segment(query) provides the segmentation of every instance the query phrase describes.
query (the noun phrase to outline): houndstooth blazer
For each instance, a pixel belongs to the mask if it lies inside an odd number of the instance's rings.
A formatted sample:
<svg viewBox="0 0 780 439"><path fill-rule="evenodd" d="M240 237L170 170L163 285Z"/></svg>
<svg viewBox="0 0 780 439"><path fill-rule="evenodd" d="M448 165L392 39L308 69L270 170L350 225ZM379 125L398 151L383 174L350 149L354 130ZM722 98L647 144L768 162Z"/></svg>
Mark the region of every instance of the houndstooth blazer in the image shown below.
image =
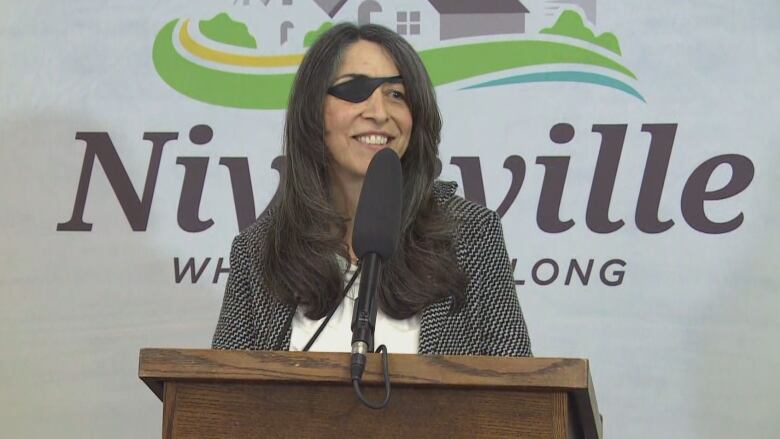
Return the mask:
<svg viewBox="0 0 780 439"><path fill-rule="evenodd" d="M434 199L458 224L455 246L457 262L468 278L464 307L455 314L449 314L450 298L431 304L421 312L419 354L514 356L531 356L530 341L516 293L511 266L506 250L499 216L486 208L455 195L457 184L452 182L437 182L434 186ZM279 301L264 285L262 274L253 257L257 247L265 238L269 225L268 215L264 215L234 239L230 256L230 273L212 345L217 349L289 350L291 330L290 317L295 312L294 308Z"/></svg>

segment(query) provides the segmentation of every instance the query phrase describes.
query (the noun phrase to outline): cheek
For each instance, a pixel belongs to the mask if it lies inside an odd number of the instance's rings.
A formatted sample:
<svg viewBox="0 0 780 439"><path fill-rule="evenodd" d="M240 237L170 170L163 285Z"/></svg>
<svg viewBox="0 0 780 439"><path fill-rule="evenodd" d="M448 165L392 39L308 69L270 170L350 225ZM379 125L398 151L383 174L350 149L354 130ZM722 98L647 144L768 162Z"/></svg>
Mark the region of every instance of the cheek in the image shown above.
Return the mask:
<svg viewBox="0 0 780 439"><path fill-rule="evenodd" d="M333 107L333 105L331 105L326 101L323 112L323 117L324 131L326 136L335 131L337 123L337 113Z"/></svg>
<svg viewBox="0 0 780 439"><path fill-rule="evenodd" d="M349 130L352 118L349 109L341 105L337 102L327 101L324 110L324 129L326 137L330 137L334 139L348 137Z"/></svg>
<svg viewBox="0 0 780 439"><path fill-rule="evenodd" d="M411 112L407 106L403 105L397 109L397 112L395 118L400 128L405 134L408 138L410 136L413 124Z"/></svg>
<svg viewBox="0 0 780 439"><path fill-rule="evenodd" d="M408 148L412 133L413 123L412 119L411 114L407 113L398 119L399 127L402 131L406 140L404 148L402 152L405 152Z"/></svg>
<svg viewBox="0 0 780 439"><path fill-rule="evenodd" d="M404 128L407 134L407 136L410 136L412 131L413 126L413 122L412 118L410 114L409 113L402 123L404 124Z"/></svg>

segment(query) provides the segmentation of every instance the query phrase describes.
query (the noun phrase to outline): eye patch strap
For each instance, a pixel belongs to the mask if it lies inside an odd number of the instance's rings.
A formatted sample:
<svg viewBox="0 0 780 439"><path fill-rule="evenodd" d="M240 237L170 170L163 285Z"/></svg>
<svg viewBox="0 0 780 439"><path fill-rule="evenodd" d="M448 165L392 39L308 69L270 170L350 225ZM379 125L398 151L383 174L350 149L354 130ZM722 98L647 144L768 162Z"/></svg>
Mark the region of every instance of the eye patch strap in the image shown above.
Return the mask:
<svg viewBox="0 0 780 439"><path fill-rule="evenodd" d="M327 91L330 94L340 99L355 103L362 102L369 98L378 87L385 83L402 83L402 76L372 78L364 75L356 75L354 78L342 83L329 87Z"/></svg>

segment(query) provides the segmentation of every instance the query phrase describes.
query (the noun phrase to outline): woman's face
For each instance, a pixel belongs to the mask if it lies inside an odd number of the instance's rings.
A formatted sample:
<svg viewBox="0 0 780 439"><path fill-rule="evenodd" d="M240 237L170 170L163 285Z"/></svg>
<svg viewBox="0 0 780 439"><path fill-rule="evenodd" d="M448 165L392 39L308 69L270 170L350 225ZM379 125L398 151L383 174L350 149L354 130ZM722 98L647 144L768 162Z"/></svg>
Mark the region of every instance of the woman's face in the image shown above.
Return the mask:
<svg viewBox="0 0 780 439"><path fill-rule="evenodd" d="M364 101L355 103L326 94L324 108L325 142L331 157L331 176L343 181L363 179L371 159L376 152L384 148L392 148L400 158L407 149L412 128L412 116L405 100L405 90L403 84L386 82L381 85ZM359 40L345 49L333 86L352 80L356 74L372 78L391 77L399 75L397 67L381 46L375 43L363 40Z"/></svg>

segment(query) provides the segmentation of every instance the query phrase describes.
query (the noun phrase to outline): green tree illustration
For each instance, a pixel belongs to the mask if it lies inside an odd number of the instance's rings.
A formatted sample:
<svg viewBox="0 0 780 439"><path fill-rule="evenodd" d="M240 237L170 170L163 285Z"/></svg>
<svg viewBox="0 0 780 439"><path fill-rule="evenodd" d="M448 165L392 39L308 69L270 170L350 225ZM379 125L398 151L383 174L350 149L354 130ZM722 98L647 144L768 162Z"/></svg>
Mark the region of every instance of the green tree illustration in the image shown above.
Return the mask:
<svg viewBox="0 0 780 439"><path fill-rule="evenodd" d="M209 20L204 20L200 21L199 26L200 32L205 36L211 40L225 44L241 47L250 48L257 48L257 44L255 39L249 32L246 24L231 19L228 14L223 12L215 16Z"/></svg>
<svg viewBox="0 0 780 439"><path fill-rule="evenodd" d="M304 37L304 42L303 44L304 48L308 48L323 34L332 27L333 27L333 23L329 22L323 22L318 29L307 32Z"/></svg>
<svg viewBox="0 0 780 439"><path fill-rule="evenodd" d="M607 32L597 36L585 25L581 16L576 11L570 10L565 10L559 17L553 26L541 30L540 33L558 35L579 39L599 46L617 54L622 55L617 37L613 33Z"/></svg>

